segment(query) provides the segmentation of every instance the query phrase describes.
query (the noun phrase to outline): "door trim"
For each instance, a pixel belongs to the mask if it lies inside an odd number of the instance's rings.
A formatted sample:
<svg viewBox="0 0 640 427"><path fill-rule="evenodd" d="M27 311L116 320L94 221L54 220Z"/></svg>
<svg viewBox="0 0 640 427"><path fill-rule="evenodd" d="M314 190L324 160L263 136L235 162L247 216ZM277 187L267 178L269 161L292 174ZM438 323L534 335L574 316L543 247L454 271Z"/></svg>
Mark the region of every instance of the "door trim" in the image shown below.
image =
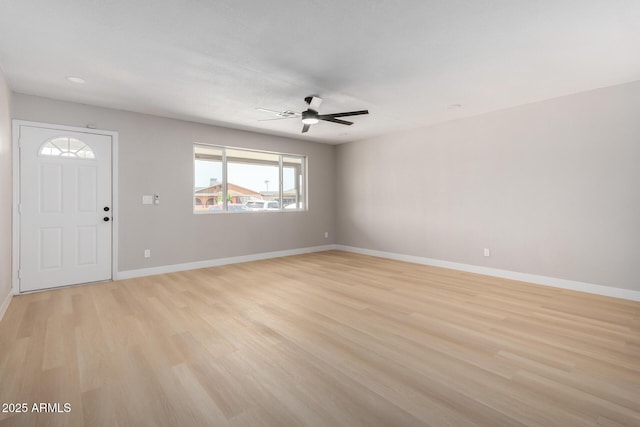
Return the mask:
<svg viewBox="0 0 640 427"><path fill-rule="evenodd" d="M114 131L102 130L21 120L12 120L12 152L13 198L12 205L13 217L12 260L12 290L14 295L30 292L20 292L18 275L20 266L20 217L19 212L20 190L20 152L19 148L20 132L20 127L25 126L100 135L111 137L112 145L111 181L112 185L112 239L111 270L112 280L117 280L118 264L118 232L119 216L118 193L118 133Z"/></svg>

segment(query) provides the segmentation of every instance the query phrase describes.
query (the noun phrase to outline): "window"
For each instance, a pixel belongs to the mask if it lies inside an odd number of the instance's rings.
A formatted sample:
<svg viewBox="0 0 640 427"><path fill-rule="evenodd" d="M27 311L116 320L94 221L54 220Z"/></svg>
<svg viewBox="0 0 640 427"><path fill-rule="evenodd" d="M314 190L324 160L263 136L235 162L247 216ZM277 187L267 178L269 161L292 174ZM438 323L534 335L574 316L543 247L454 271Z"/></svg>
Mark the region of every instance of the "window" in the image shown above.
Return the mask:
<svg viewBox="0 0 640 427"><path fill-rule="evenodd" d="M194 213L223 212L287 211L306 209L306 157L304 156L198 144L194 144L194 196L193 207Z"/></svg>
<svg viewBox="0 0 640 427"><path fill-rule="evenodd" d="M81 159L95 159L95 155L92 149L86 144L80 140L74 138L62 137L56 137L47 141L40 147L39 154L41 156L46 156L63 157Z"/></svg>

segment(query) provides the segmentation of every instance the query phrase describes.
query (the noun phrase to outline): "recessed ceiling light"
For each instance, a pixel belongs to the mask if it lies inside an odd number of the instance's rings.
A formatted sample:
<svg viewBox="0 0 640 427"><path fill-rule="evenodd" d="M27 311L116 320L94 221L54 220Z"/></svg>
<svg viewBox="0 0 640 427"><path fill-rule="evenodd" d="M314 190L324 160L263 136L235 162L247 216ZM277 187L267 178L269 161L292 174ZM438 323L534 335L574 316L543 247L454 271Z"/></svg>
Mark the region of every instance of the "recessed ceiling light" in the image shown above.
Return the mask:
<svg viewBox="0 0 640 427"><path fill-rule="evenodd" d="M83 84L87 82L83 79L83 78L75 76L69 76L65 78L69 81L69 82L77 84Z"/></svg>
<svg viewBox="0 0 640 427"><path fill-rule="evenodd" d="M460 104L451 104L447 107L449 110L462 108L462 105Z"/></svg>

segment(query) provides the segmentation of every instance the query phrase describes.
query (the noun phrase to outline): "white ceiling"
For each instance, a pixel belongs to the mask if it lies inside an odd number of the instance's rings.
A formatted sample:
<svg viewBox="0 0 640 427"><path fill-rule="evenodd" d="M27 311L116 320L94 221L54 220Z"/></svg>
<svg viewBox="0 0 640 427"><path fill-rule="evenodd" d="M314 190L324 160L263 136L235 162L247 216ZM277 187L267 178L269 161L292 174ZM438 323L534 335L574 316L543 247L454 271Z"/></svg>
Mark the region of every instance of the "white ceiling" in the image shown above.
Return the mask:
<svg viewBox="0 0 640 427"><path fill-rule="evenodd" d="M592 89L640 80L640 0L268 0L0 0L0 65L13 91L65 100L330 143L338 143L459 118ZM302 111L305 107L303 98L311 93L324 98L320 113L370 109L370 115L353 117L352 127L322 121L302 136L300 119L258 121L274 117L255 108ZM68 82L66 76L80 76L87 81L82 86Z"/></svg>

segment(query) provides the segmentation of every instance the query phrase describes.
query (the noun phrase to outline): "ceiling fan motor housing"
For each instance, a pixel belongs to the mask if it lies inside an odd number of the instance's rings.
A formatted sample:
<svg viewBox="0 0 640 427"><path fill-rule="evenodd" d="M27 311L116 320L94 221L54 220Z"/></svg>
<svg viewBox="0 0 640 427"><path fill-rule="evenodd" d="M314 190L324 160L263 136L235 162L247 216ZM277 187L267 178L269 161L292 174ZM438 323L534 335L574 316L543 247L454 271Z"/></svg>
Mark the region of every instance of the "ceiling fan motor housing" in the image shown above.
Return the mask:
<svg viewBox="0 0 640 427"><path fill-rule="evenodd" d="M314 124L318 123L319 119L318 116L318 112L317 112L313 110L309 109L303 112L302 113L302 123L307 124Z"/></svg>

